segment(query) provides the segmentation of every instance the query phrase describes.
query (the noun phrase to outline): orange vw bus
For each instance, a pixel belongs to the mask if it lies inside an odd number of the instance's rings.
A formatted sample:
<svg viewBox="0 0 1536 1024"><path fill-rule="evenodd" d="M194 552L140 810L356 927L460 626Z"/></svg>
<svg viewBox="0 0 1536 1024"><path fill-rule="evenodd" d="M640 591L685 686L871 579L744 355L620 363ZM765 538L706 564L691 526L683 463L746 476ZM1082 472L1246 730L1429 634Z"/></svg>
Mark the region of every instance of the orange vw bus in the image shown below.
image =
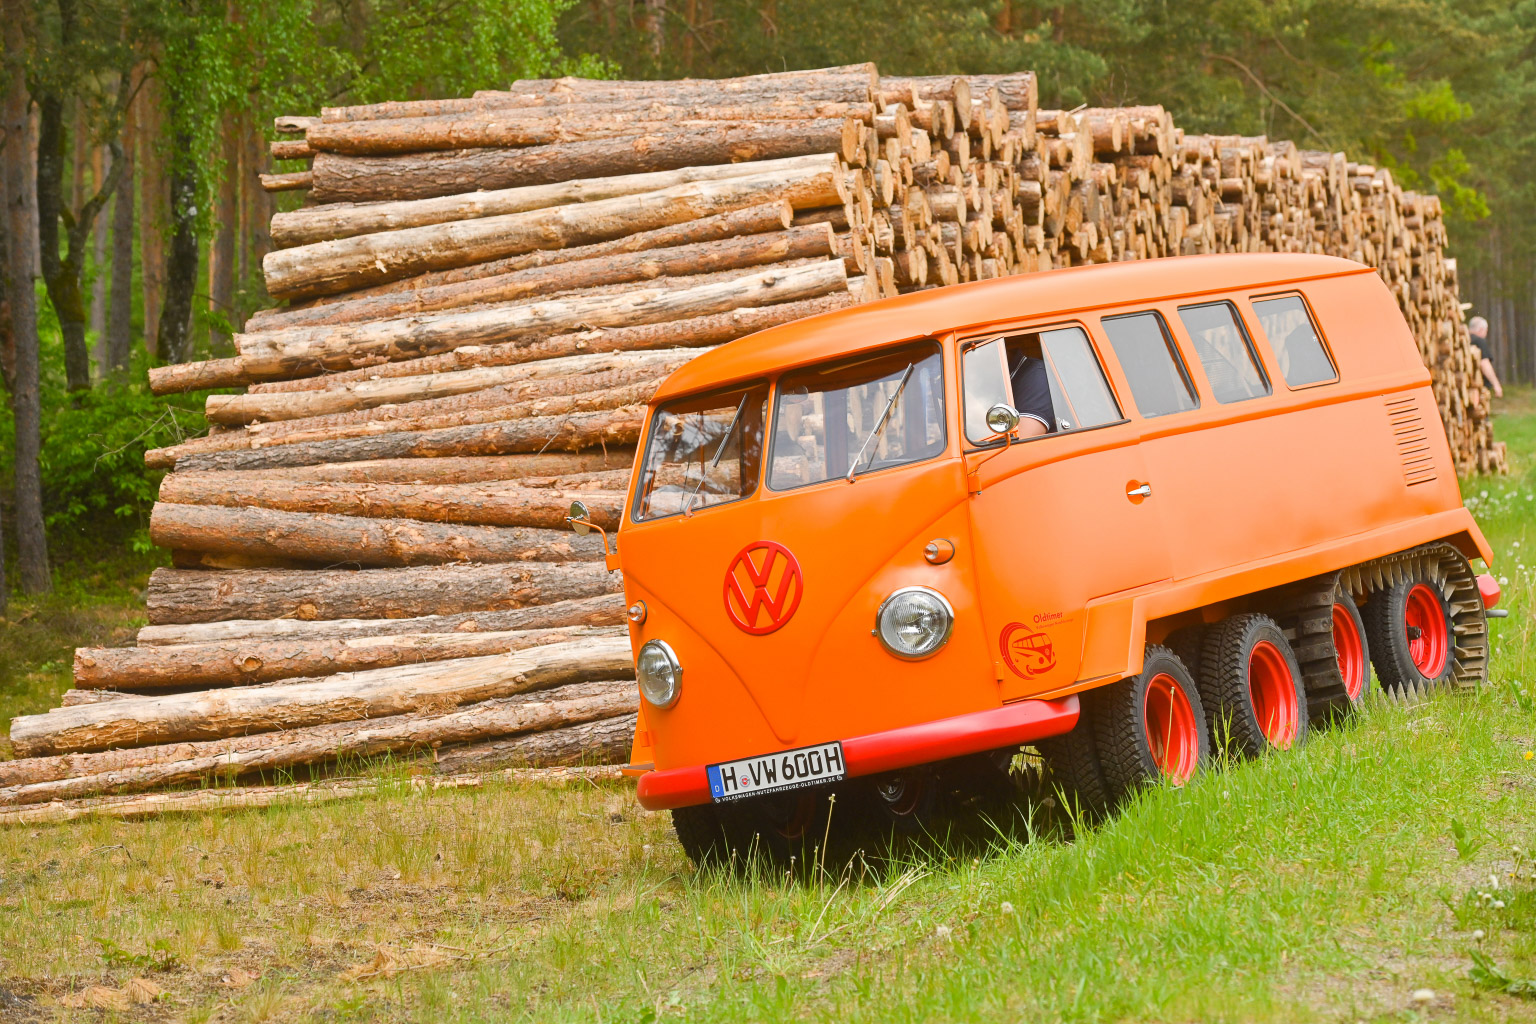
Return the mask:
<svg viewBox="0 0 1536 1024"><path fill-rule="evenodd" d="M1388 689L1475 685L1487 677L1487 616L1499 589L1470 563L1491 553L1460 496L1429 376L1391 294L1371 268L1329 256L1252 254L1191 257L1076 268L925 291L791 323L715 348L675 372L654 395L611 565L622 566L642 702L632 755L642 805L673 810L679 837L694 860L822 840L835 793L842 822L906 823L1030 745L1085 804L1107 806L1151 778L1189 779L1218 737L1240 755L1296 745L1312 725L1360 704L1374 675Z"/></svg>

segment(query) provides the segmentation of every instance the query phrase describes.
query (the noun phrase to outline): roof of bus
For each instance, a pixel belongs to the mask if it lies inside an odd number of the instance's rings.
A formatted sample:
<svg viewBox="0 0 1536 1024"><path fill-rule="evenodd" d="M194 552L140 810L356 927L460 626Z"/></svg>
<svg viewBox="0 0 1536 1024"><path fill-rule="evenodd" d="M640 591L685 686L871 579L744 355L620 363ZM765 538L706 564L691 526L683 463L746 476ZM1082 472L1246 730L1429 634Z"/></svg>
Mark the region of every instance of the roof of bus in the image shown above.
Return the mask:
<svg viewBox="0 0 1536 1024"><path fill-rule="evenodd" d="M724 344L692 360L669 376L655 395L657 401L903 341L1030 316L1074 313L1135 302L1173 299L1357 273L1374 273L1369 266L1337 257L1308 254L1253 253L1190 256L1111 263L1033 273L915 292L794 321Z"/></svg>

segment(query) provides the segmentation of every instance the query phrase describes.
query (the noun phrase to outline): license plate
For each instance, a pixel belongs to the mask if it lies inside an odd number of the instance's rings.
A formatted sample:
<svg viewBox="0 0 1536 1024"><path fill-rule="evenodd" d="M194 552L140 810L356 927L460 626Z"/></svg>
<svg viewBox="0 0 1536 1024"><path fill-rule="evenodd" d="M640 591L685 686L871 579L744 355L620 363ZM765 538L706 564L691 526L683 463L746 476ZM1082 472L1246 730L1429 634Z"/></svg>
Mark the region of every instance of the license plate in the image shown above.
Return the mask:
<svg viewBox="0 0 1536 1024"><path fill-rule="evenodd" d="M707 773L714 802L728 802L752 796L804 787L845 778L846 770L840 741L822 744L707 766Z"/></svg>

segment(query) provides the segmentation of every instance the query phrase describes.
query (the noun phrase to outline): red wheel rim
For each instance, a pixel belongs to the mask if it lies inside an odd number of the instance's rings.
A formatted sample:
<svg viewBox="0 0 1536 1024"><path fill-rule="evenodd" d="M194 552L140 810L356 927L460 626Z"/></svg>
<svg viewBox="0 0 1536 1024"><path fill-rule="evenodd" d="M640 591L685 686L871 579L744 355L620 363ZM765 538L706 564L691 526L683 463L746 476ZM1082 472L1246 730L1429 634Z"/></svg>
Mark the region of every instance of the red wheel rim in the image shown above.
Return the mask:
<svg viewBox="0 0 1536 1024"><path fill-rule="evenodd" d="M1283 653L1271 641L1260 641L1251 651L1248 668L1249 690L1255 717L1266 740L1277 749L1288 749L1293 743L1298 731L1299 710L1294 677L1289 664Z"/></svg>
<svg viewBox="0 0 1536 1024"><path fill-rule="evenodd" d="M1366 676L1366 659L1363 640L1355 619L1343 604L1335 604L1332 611L1333 637L1340 675L1351 703L1358 701L1363 694Z"/></svg>
<svg viewBox="0 0 1536 1024"><path fill-rule="evenodd" d="M1427 680L1437 679L1444 673L1449 655L1449 623L1439 595L1428 585L1419 582L1409 591L1405 604L1405 627L1410 657L1419 673Z"/></svg>
<svg viewBox="0 0 1536 1024"><path fill-rule="evenodd" d="M1199 736L1193 709L1187 695L1174 677L1162 672L1149 681L1145 702L1145 731L1153 759L1160 772L1177 784L1185 783L1195 772L1199 759Z"/></svg>

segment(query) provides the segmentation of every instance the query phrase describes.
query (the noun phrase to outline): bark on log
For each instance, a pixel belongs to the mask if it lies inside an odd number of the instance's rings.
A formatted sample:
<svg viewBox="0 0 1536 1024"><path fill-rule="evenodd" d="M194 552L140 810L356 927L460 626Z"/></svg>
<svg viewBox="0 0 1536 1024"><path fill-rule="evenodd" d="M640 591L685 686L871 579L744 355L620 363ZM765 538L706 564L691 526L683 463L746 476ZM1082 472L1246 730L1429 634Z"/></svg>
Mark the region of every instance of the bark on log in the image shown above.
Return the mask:
<svg viewBox="0 0 1536 1024"><path fill-rule="evenodd" d="M792 96L796 102L871 102L878 75L872 62L819 69L772 73L727 79L687 79L671 81L615 81L574 78L520 81L507 91L478 91L473 98L394 102L356 106L322 108L321 120L327 122L455 114L493 108L577 104L607 104L659 99L675 103L773 103Z"/></svg>
<svg viewBox="0 0 1536 1024"><path fill-rule="evenodd" d="M293 309L307 309L467 282L533 268L622 254L737 237L790 228L793 220L793 208L787 200L776 200L693 220L627 235L607 241L561 249L543 249L463 267L433 271L336 295L316 297L284 309L274 309L252 316L246 329L255 329Z"/></svg>
<svg viewBox="0 0 1536 1024"><path fill-rule="evenodd" d="M130 793L214 779L227 780L259 772L317 764L345 757L355 758L408 753L447 743L459 744L496 737L520 736L529 740L554 733L542 742L502 742L496 745L517 753L496 763L518 767L594 763L598 757L623 759L628 748L619 753L619 729L627 722L632 732L639 697L632 682L577 683L549 692L492 700L448 714L392 716L362 725L343 723L241 736L238 750L229 739L180 744L184 757L58 779L0 787L0 808L117 793ZM459 757L455 763L491 763L492 757ZM72 755L83 760L94 755Z"/></svg>
<svg viewBox="0 0 1536 1024"><path fill-rule="evenodd" d="M614 386L590 391L571 386L570 393L522 398L523 385L502 385L472 393L416 403L265 424L253 424L241 430L221 431L155 452L150 466L169 466L196 455L302 443L335 441L402 432L417 432L529 418L543 418L618 409L648 403L664 375L653 373ZM557 391L558 381L534 382Z"/></svg>
<svg viewBox="0 0 1536 1024"><path fill-rule="evenodd" d="M626 482L636 454L631 449L613 448L605 451L551 454L382 460L250 471L249 476L300 481L331 480L364 483L470 483L482 481L525 480L525 486L545 486L526 482L529 478L550 481L594 477L603 473L617 473ZM586 485L549 483L549 486L582 486ZM605 489L625 489L610 486Z"/></svg>
<svg viewBox="0 0 1536 1024"><path fill-rule="evenodd" d="M845 291L818 297L652 324L591 330L489 346L463 346L451 352L310 377L252 385L252 396L353 386L362 382L447 373L477 367L500 367L589 353L716 345L791 321L852 306L855 299Z"/></svg>
<svg viewBox="0 0 1536 1024"><path fill-rule="evenodd" d="M655 287L463 312L450 312L365 324L305 328L237 335L236 343L246 367L253 373L297 375L327 369L351 369L367 361L395 361L448 351L462 346L497 343L578 327L615 327L682 319L749 306L761 306L831 294L848 288L848 278L842 260L828 260L784 268L775 267L694 286Z"/></svg>
<svg viewBox="0 0 1536 1024"><path fill-rule="evenodd" d="M262 188L269 193L273 192L290 191L312 189L314 178L313 171L303 171L279 174L259 174L259 180Z"/></svg>
<svg viewBox="0 0 1536 1024"><path fill-rule="evenodd" d="M696 181L644 193L509 214L367 234L270 252L264 257L263 268L268 292L278 298L336 293L431 271L470 265L541 249L556 249L598 242L770 202L788 201L796 207L833 205L846 201L845 185L835 157L830 156L801 168L708 181Z"/></svg>
<svg viewBox="0 0 1536 1024"><path fill-rule="evenodd" d="M229 642L235 640L290 640L308 643L321 643L350 638L395 636L414 633L456 633L501 632L562 627L615 625L624 623L626 608L622 593L615 593L515 608L396 618L343 618L310 621L296 618L264 619L232 619L224 621L142 626L137 635L137 645L146 647ZM493 598L504 602L507 596L502 592ZM610 576L617 586L617 573Z"/></svg>
<svg viewBox="0 0 1536 1024"><path fill-rule="evenodd" d="M741 105L668 105L655 103L640 105L627 104L597 108L585 106L556 111L525 108L506 108L457 114L344 122L325 122L308 129L305 140L311 150L358 156L407 154L460 149L539 146L654 133L692 127L855 119L866 125L874 123L874 103L828 103Z"/></svg>
<svg viewBox="0 0 1536 1024"><path fill-rule="evenodd" d="M617 529L625 498L624 492L572 491L520 487L503 482L448 485L318 482L247 479L237 484L228 478L244 474L212 473L179 473L168 475L161 484L161 503L238 508L259 508L285 511L489 526L509 526L564 530L570 526L564 521L571 503L578 499L588 504L594 522L608 530Z"/></svg>
<svg viewBox="0 0 1536 1024"><path fill-rule="evenodd" d="M404 432L332 441L315 441L195 455L177 463L183 471L254 470L325 463L404 458L420 458L571 451L610 446L632 447L637 441L645 413L644 405L605 411L523 419L415 432ZM146 456L146 465L161 464Z"/></svg>
<svg viewBox="0 0 1536 1024"><path fill-rule="evenodd" d="M698 353L693 348L676 350L604 352L542 360L535 362L359 381L355 383L338 382L334 389L251 393L242 395L210 395L204 405L209 422L226 426L303 419L353 411L433 401L505 385L519 385L519 397L525 400L581 390L597 390L665 375Z"/></svg>
<svg viewBox="0 0 1536 1024"><path fill-rule="evenodd" d="M499 632L419 633L306 641L293 638L274 640L244 640L186 645L76 649L73 668L74 687L82 690L148 691L174 689L201 689L269 683L297 677L319 677L345 672L505 653L555 643L628 635L622 626L580 626Z"/></svg>
<svg viewBox="0 0 1536 1024"><path fill-rule="evenodd" d="M336 779L317 782L264 786L244 786L230 789L178 791L140 795L113 795L17 806L0 810L0 826L57 824L98 817L131 820L175 813L227 812L297 804L310 805L397 791L399 785L392 781ZM460 775L410 779L410 789L421 792L479 787L486 781L562 786L577 780L587 783L623 781L622 770L616 766L505 769L490 776Z"/></svg>
<svg viewBox="0 0 1536 1024"><path fill-rule="evenodd" d="M750 161L604 178L589 178L554 184L510 189L477 191L434 199L356 204L331 204L274 214L271 225L274 246L282 249L363 235L523 212L652 192L698 181L719 180L770 173L793 173L828 165L824 155L769 161Z"/></svg>
<svg viewBox="0 0 1536 1024"><path fill-rule="evenodd" d="M834 233L828 224L796 227L780 231L573 261L552 261L547 265L480 278L278 312L246 326L246 332L380 320L487 303L499 303L605 285L731 270L832 254Z"/></svg>
<svg viewBox="0 0 1536 1024"><path fill-rule="evenodd" d="M598 536L581 537L564 530L452 525L410 520L383 520L341 515L295 513L256 508L233 508L156 503L151 513L150 540L163 547L197 551L227 552L306 561L319 565L353 564L365 567L411 566L463 562L560 561L603 558Z"/></svg>
<svg viewBox="0 0 1536 1024"><path fill-rule="evenodd" d="M222 737L419 712L445 712L456 706L579 682L632 677L631 648L628 638L611 638L552 645L486 657L339 674L319 680L112 701L14 718L11 727L12 748L23 757Z"/></svg>
<svg viewBox="0 0 1536 1024"><path fill-rule="evenodd" d="M486 189L501 189L680 168L827 154L851 163L862 159L862 126L858 120L837 118L802 122L739 124L706 123L618 137L522 148L464 149L430 153L370 157L321 152L315 156L310 173L309 198L316 203L426 199Z"/></svg>
<svg viewBox="0 0 1536 1024"><path fill-rule="evenodd" d="M445 775L493 770L506 767L611 764L628 762L636 726L636 715L622 715L559 728L527 733L511 738L442 748L437 753L432 772Z"/></svg>

